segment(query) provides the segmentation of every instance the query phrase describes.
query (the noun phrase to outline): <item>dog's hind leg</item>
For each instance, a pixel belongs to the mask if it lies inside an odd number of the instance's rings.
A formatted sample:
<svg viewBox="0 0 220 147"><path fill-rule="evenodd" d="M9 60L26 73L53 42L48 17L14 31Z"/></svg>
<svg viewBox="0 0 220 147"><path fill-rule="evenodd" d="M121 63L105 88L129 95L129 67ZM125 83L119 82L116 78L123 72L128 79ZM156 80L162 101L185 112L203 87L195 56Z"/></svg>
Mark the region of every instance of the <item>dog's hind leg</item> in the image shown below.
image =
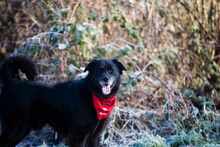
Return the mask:
<svg viewBox="0 0 220 147"><path fill-rule="evenodd" d="M16 136L12 135L15 137L13 138L8 138L8 136L5 136L3 132L2 136L0 136L0 147L16 147L16 146L27 134L26 130L25 133L21 132L20 133L16 133Z"/></svg>
<svg viewBox="0 0 220 147"><path fill-rule="evenodd" d="M30 128L24 123L22 126L10 128L11 129L4 129L4 130L1 135L0 138L0 147L15 147L26 135L30 132Z"/></svg>
<svg viewBox="0 0 220 147"><path fill-rule="evenodd" d="M4 126L3 123L4 123L2 118L0 116L0 137L2 135L4 130Z"/></svg>
<svg viewBox="0 0 220 147"><path fill-rule="evenodd" d="M9 139L7 139L7 138L4 134L3 132L0 137L0 147L15 147L16 145L16 143L14 143Z"/></svg>
<svg viewBox="0 0 220 147"><path fill-rule="evenodd" d="M0 137L3 131L2 128L2 123L0 119Z"/></svg>

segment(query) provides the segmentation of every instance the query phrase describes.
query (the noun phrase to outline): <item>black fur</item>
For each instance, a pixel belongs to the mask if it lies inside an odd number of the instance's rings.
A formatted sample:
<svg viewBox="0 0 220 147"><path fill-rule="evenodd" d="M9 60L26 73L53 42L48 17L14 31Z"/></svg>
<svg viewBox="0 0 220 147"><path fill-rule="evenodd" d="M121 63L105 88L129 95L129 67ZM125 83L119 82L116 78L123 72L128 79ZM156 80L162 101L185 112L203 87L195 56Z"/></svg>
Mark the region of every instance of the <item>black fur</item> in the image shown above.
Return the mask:
<svg viewBox="0 0 220 147"><path fill-rule="evenodd" d="M8 59L3 65L0 70L5 72L2 73L2 78L6 78L5 82L10 80L10 84L3 84L2 93L0 96L0 119L2 131L0 137L0 147L13 147L23 139L31 130L40 128L46 124L48 124L54 128L67 142L72 147L94 147L98 146L99 136L106 124L106 120L102 121L98 121L96 118L96 113L92 103L92 93L93 93L100 97L105 98L116 94L120 84L120 77L123 70L125 70L124 66L116 60L95 60L89 63L86 69L89 73L87 77L83 79L70 81L63 83L59 83L53 86L42 85L35 82L29 81L15 80L13 73L17 74L16 70L11 69L12 65L10 64L13 59ZM105 95L102 90L102 84L107 85L111 78L111 93ZM24 66L16 66L22 70ZM8 77L3 73L8 73L9 76ZM32 76L26 76L31 79L32 79ZM16 64L17 62L12 62ZM32 73L27 72L27 74Z"/></svg>
<svg viewBox="0 0 220 147"><path fill-rule="evenodd" d="M2 83L7 84L12 80L20 79L19 74L19 70L21 70L25 74L29 81L30 80L34 80L36 78L37 74L36 68L34 63L29 59L27 57L19 56L14 56L12 57L7 58L1 63L0 72L0 78Z"/></svg>

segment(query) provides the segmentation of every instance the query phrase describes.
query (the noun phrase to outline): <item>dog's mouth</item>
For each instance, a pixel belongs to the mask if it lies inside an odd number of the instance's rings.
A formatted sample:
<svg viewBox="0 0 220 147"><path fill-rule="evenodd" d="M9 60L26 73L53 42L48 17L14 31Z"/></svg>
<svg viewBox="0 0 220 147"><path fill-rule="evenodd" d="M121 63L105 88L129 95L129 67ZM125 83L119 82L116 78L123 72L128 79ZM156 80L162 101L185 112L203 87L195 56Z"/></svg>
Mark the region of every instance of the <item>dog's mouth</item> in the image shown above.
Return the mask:
<svg viewBox="0 0 220 147"><path fill-rule="evenodd" d="M106 78L105 80L105 78L99 81L99 86L102 93L102 94L106 96L111 94L112 92L113 87L114 89L115 84L115 80L112 76L111 78Z"/></svg>
<svg viewBox="0 0 220 147"><path fill-rule="evenodd" d="M111 85L105 85L107 86L102 86L102 93L105 95L109 95L111 92L111 88L112 90Z"/></svg>

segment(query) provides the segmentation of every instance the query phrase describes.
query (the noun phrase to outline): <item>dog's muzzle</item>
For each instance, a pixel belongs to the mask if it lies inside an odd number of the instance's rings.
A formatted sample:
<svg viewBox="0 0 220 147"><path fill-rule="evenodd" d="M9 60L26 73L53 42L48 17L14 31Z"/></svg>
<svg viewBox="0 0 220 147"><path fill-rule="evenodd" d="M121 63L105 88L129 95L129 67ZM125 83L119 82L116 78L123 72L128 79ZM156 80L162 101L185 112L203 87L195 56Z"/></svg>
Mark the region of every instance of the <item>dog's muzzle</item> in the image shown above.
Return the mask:
<svg viewBox="0 0 220 147"><path fill-rule="evenodd" d="M100 80L101 89L103 94L105 95L109 95L111 93L112 89L114 86L113 87L114 79L115 78L111 78L107 79L109 78L104 78L101 82Z"/></svg>

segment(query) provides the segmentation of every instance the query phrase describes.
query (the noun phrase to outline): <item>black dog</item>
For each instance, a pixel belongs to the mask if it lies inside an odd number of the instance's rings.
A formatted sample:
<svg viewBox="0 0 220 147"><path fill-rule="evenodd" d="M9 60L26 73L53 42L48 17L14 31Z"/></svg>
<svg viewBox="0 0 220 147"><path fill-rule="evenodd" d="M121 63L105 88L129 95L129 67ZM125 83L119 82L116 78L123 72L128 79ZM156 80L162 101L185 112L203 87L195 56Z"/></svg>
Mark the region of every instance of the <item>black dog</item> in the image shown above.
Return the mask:
<svg viewBox="0 0 220 147"><path fill-rule="evenodd" d="M28 134L31 129L36 129L40 128L46 124L48 124L54 128L67 142L72 147L96 147L99 143L99 136L105 126L108 117L115 103L115 96L120 84L122 71L125 70L124 66L115 59L111 60L94 60L88 64L85 70L89 72L88 76L86 78L57 84L51 87L34 82L17 80L17 68L19 68L26 73L28 79L33 79L35 71L34 73L33 66L30 71L26 70L23 66L17 66L20 62L14 62L12 67L9 63L17 57L12 58L5 61L0 69L3 83L2 93L0 96L0 120L1 124L0 147L10 147L14 146L18 143ZM26 64L30 63L28 60ZM11 73L13 71L15 75Z"/></svg>

